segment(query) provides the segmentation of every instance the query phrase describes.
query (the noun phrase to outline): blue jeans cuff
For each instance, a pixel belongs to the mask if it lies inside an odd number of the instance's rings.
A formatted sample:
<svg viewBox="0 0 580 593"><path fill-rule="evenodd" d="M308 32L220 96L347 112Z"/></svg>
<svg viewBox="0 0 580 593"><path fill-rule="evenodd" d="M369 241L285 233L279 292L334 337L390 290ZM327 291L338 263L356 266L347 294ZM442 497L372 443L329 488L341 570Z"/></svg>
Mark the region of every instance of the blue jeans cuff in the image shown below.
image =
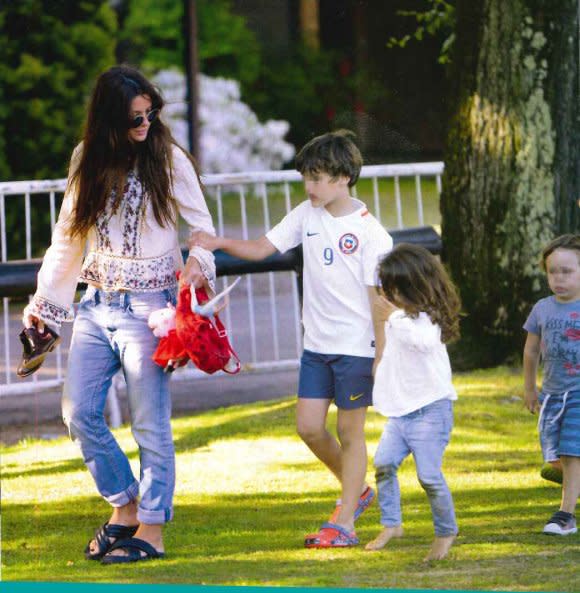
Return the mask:
<svg viewBox="0 0 580 593"><path fill-rule="evenodd" d="M116 507L120 507L124 506L137 499L139 491L139 483L135 481L124 491L117 494L112 495L105 497L111 506Z"/></svg>
<svg viewBox="0 0 580 593"><path fill-rule="evenodd" d="M457 527L454 530L450 531L440 532L437 530L435 530L435 536L438 537L444 537L457 536L459 532Z"/></svg>
<svg viewBox="0 0 580 593"><path fill-rule="evenodd" d="M158 510L149 510L139 507L137 513L137 517L140 523L151 525L158 525L166 523L172 520L173 516L173 508L164 509Z"/></svg>

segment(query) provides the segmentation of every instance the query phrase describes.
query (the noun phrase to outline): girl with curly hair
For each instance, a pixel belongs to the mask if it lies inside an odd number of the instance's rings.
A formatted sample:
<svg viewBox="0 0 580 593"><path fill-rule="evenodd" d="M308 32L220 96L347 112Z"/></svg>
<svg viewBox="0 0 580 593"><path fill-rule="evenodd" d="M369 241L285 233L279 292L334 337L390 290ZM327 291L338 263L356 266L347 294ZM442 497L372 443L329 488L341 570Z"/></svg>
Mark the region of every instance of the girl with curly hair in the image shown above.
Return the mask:
<svg viewBox="0 0 580 593"><path fill-rule="evenodd" d="M382 291L382 317L385 321L383 335L377 334L377 364L373 394L373 407L389 418L382 435L374 459L381 518L382 532L366 546L367 550L381 550L391 539L403 536L399 485L397 477L398 468L410 453L414 457L418 479L429 499L435 530L435 539L425 560L438 560L446 556L458 532L452 497L441 470L443 455L449 440L453 422L453 402L457 397L452 381L450 363L445 344L458 337L460 301L453 284L438 259L422 247L409 244L399 244L381 260L378 270Z"/></svg>

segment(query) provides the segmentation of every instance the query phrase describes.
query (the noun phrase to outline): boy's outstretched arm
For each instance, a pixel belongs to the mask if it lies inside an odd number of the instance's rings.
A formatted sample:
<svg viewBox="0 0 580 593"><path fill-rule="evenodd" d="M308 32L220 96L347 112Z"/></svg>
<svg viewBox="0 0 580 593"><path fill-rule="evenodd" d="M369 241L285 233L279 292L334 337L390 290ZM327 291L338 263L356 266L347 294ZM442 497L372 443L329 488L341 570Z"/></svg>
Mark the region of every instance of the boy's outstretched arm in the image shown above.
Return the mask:
<svg viewBox="0 0 580 593"><path fill-rule="evenodd" d="M537 373L540 355L540 336L534 333L528 332L524 348L523 361L524 383L524 403L527 409L532 413L536 412L539 406L538 402Z"/></svg>
<svg viewBox="0 0 580 593"><path fill-rule="evenodd" d="M219 249L233 256L243 259L257 261L265 258L275 253L276 249L272 243L264 236L255 240L245 240L231 239L223 237L217 237L203 231L196 231L191 234L189 241L189 247L199 246L208 250L212 251Z"/></svg>

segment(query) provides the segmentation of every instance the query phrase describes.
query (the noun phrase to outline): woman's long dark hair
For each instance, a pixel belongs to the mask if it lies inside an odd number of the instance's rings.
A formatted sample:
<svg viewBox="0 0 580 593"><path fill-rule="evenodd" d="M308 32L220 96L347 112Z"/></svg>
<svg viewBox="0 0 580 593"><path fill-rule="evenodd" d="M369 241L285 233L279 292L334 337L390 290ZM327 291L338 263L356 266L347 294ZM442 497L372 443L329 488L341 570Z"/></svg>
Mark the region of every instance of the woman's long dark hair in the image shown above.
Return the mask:
<svg viewBox="0 0 580 593"><path fill-rule="evenodd" d="M158 117L152 122L146 139L142 142L131 142L128 135L132 99L145 94L151 101L153 109L162 109L164 102L159 92L138 70L128 66L115 66L103 73L98 78L89 103L83 138L82 155L77 167L73 170L70 184L78 194L70 229L71 236L84 236L96 222L98 217L106 208L111 192L115 191L114 212L120 204L129 169L137 164L143 189L151 203L156 221L163 226L176 220L176 202L171 193L172 181L172 138L169 130Z"/></svg>
<svg viewBox="0 0 580 593"><path fill-rule="evenodd" d="M460 299L454 286L443 266L430 252L418 245L400 243L379 262L378 272L381 284L386 297L404 310L410 317L417 317L420 312L425 312L433 323L440 325L442 340L445 344L459 338L459 319L461 306Z"/></svg>

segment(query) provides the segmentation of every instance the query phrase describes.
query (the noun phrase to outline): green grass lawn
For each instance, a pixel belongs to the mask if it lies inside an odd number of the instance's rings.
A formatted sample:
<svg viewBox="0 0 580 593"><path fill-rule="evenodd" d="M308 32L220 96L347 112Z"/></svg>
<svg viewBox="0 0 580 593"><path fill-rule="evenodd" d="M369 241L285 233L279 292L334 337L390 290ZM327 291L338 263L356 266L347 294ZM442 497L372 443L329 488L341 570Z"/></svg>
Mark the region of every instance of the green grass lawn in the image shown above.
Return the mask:
<svg viewBox="0 0 580 593"><path fill-rule="evenodd" d="M405 535L381 552L367 553L360 547L342 550L307 550L302 547L304 534L316 530L334 507L338 486L294 434L295 398L227 408L174 420L174 433L177 451L177 485L174 521L166 528L166 560L111 567L84 560L82 551L93 530L108 517L108 506L100 500L73 444L64 439L49 442L27 441L2 450L2 580L295 586L556 591L578 591L579 535L562 538L542 536L540 528L558 504L560 489L539 478L540 454L535 431L536 417L523 410L521 399L521 374L503 368L457 376L455 382L459 392L453 437L445 459L445 472L455 499L461 535L447 560L427 565L421 562L433 537L428 502L416 479L412 460L405 461L400 473ZM360 518L356 529L363 545L381 529L376 504ZM384 421L378 414L370 411L368 422L369 457L374 454ZM137 469L137 451L127 428L116 431ZM370 462L368 479L374 481Z"/></svg>

